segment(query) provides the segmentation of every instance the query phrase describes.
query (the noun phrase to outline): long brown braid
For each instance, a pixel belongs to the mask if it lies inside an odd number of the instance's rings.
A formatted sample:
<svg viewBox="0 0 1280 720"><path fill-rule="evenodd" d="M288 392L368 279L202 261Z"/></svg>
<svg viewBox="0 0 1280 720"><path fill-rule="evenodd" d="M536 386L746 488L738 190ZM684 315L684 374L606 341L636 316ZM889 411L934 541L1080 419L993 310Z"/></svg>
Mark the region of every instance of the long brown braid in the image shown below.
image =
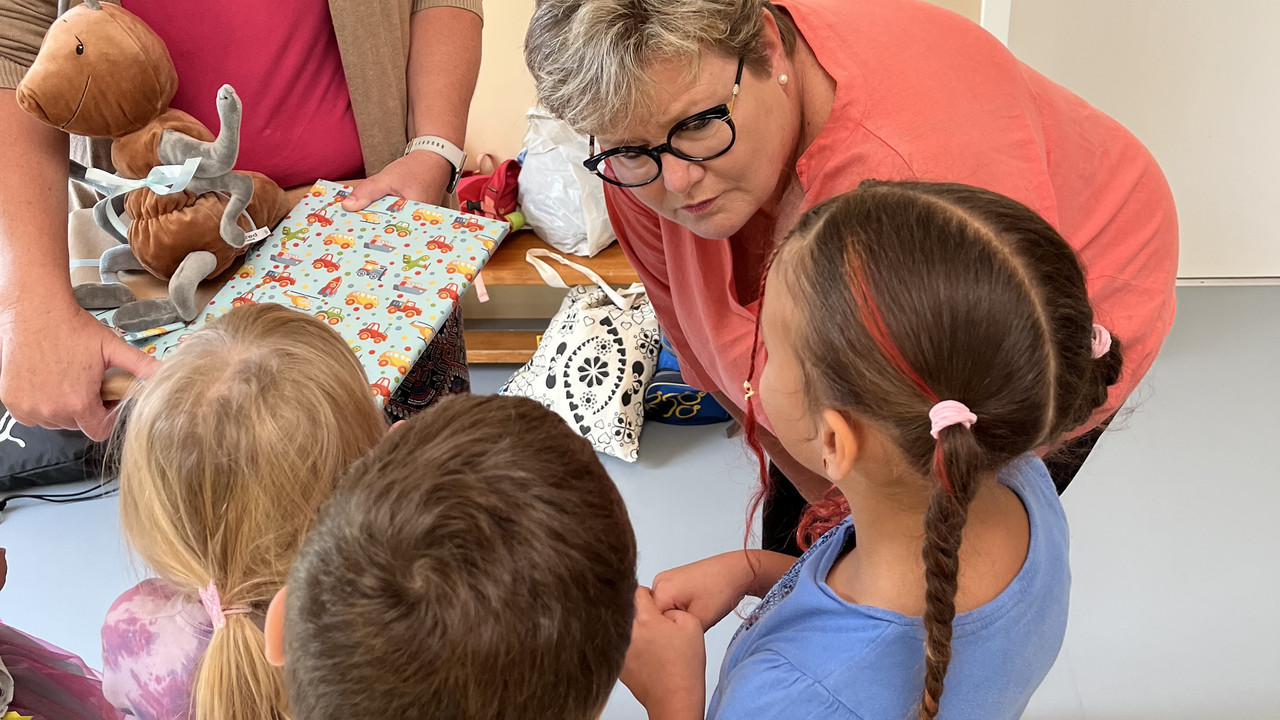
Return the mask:
<svg viewBox="0 0 1280 720"><path fill-rule="evenodd" d="M897 445L906 461L931 487L921 551L925 569L925 674L918 719L932 720L940 710L950 660L961 542L969 506L982 482L1018 456L1056 443L1107 401L1107 388L1118 380L1122 363L1118 340L1103 358L1092 357L1091 330L1095 321L1079 261L1066 241L1045 221L1025 206L995 193L961 185L869 182L810 210L778 248L772 271L786 273L798 311L793 336L802 365L806 398L811 410L840 409L871 422ZM962 402L980 419L971 427L956 424L941 430L936 441L930 434L929 410L942 399ZM837 496L809 516L847 518L848 505Z"/></svg>

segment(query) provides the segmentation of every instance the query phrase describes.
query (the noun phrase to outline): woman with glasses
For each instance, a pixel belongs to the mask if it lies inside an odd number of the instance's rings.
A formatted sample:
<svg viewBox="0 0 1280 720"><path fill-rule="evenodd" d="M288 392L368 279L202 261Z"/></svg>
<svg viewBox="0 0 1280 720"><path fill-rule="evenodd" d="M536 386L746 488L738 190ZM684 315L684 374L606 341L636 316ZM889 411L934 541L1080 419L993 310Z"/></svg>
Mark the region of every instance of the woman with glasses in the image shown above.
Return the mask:
<svg viewBox="0 0 1280 720"><path fill-rule="evenodd" d="M1125 340L1126 373L1105 406L1049 464L1060 490L1072 479L1109 420L1151 365L1173 320L1178 231L1172 196L1160 169L1145 148L1118 123L1024 65L985 30L952 12L911 0L540 0L527 34L525 52L542 104L591 139L582 159L602 180L614 230L643 281L678 354L687 382L714 392L730 411L742 413L761 282L773 245L807 209L868 179L947 181L982 186L1025 203L1053 224L1083 257L1097 321ZM766 548L795 551L790 542L803 500L823 497L830 484L803 469L768 435L762 438L776 467L799 492L767 500L764 517Z"/></svg>

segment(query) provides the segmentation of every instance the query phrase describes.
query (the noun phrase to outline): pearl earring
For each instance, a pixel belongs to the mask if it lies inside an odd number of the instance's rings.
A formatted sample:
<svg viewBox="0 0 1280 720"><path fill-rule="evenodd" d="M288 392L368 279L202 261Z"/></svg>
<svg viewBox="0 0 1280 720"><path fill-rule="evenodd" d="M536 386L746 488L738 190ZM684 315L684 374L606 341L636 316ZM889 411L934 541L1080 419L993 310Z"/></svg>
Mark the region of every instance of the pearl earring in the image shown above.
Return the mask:
<svg viewBox="0 0 1280 720"><path fill-rule="evenodd" d="M785 85L789 82L789 78L787 74L783 74L778 77L778 81L781 85Z"/></svg>

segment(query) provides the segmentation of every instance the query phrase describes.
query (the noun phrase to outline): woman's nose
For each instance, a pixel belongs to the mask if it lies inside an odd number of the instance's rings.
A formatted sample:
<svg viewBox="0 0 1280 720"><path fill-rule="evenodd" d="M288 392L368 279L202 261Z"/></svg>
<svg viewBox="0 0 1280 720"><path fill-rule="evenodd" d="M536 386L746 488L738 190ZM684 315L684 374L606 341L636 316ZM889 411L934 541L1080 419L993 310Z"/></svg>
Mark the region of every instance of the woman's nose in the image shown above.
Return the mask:
<svg viewBox="0 0 1280 720"><path fill-rule="evenodd" d="M673 194L684 195L706 174L700 163L687 161L671 155L666 155L663 159L662 171L663 181L668 191Z"/></svg>

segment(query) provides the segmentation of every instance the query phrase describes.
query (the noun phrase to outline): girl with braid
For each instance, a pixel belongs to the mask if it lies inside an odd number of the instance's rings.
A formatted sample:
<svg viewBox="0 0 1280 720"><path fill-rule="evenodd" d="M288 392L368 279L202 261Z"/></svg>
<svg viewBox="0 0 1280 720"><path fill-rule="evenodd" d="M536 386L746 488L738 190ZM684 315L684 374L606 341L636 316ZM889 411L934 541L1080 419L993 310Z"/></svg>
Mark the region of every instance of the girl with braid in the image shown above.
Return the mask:
<svg viewBox="0 0 1280 720"><path fill-rule="evenodd" d="M1018 718L1057 657L1066 627L1070 580L1067 523L1041 454L1057 447L1101 405L1120 374L1121 351L1091 307L1080 262L1071 248L1047 222L1023 205L994 193L962 185L869 182L812 208L777 248L765 285L756 355L746 390L749 408L799 461L835 484L827 500L812 507L801 528L801 543L812 543L801 560L762 551L732 552L664 573L638 594L636 624L623 679L655 720L703 718L705 661L701 632L727 616L746 595L764 596L731 643L707 715L708 720Z"/></svg>

